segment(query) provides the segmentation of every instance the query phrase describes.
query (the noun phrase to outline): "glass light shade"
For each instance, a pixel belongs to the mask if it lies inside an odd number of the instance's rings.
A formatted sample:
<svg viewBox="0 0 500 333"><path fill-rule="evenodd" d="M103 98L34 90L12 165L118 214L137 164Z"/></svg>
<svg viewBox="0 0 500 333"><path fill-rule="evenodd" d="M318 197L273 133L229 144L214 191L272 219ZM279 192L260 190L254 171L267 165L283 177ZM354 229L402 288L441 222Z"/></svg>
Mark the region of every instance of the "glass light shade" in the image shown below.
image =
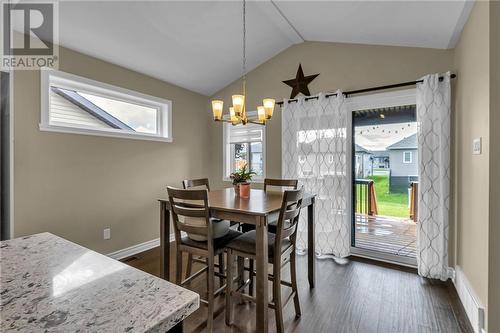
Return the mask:
<svg viewBox="0 0 500 333"><path fill-rule="evenodd" d="M223 101L221 100L213 100L212 103L212 107L213 115L215 120L220 120L222 119L223 107Z"/></svg>
<svg viewBox="0 0 500 333"><path fill-rule="evenodd" d="M263 100L263 103L266 115L266 118L269 119L273 116L273 113L275 105L275 100L270 98L267 98Z"/></svg>
<svg viewBox="0 0 500 333"><path fill-rule="evenodd" d="M266 119L266 112L264 106L258 106L257 108L258 116L258 120L264 122Z"/></svg>
<svg viewBox="0 0 500 333"><path fill-rule="evenodd" d="M229 108L230 114L230 121L234 123L237 123L238 119L235 114L235 111L233 107L231 107Z"/></svg>
<svg viewBox="0 0 500 333"><path fill-rule="evenodd" d="M232 102L235 113L237 116L241 116L241 115L243 111L245 100L245 96L243 95L232 95Z"/></svg>

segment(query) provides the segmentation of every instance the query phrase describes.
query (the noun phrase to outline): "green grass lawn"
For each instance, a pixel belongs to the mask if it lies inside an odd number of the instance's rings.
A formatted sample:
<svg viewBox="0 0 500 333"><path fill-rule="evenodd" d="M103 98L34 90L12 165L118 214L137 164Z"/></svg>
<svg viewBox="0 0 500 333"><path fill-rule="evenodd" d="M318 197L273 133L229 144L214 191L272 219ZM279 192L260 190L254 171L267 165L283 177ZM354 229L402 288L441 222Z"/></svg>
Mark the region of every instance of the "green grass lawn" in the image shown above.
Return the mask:
<svg viewBox="0 0 500 333"><path fill-rule="evenodd" d="M376 176L367 177L375 182L375 190L377 199L378 211L378 215L390 216L406 218L409 218L408 197L408 192L400 193L391 193L389 190L389 180L388 175L376 175Z"/></svg>

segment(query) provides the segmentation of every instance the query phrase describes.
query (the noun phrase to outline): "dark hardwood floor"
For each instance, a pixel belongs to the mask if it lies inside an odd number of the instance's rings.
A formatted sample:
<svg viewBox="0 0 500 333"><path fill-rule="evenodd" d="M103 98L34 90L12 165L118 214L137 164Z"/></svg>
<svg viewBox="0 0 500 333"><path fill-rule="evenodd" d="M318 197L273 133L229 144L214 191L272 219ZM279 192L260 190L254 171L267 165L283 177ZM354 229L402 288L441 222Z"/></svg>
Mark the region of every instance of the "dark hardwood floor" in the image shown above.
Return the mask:
<svg viewBox="0 0 500 333"><path fill-rule="evenodd" d="M300 319L295 319L293 304L288 304L284 311L285 332L344 332L348 333L359 332L443 332L450 333L457 332L468 333L473 331L452 284L424 279L418 276L414 269L379 263L364 259L354 258L346 265L340 265L329 259L317 260L317 276L316 287L310 291L307 280L307 262L305 257L298 256L298 268L299 291L302 313ZM226 327L224 321L224 297L218 297L216 309L220 312L215 320L214 332L255 332L255 318L254 305L248 304L235 305L234 323L233 327ZM159 247L123 260L127 264L155 275L159 276ZM207 308L203 305L185 321L185 332L203 332ZM192 284L190 288L201 293L205 290L205 275L201 275ZM274 312L270 308L269 313L270 332L275 331ZM289 279L288 266L284 266L284 278ZM288 295L288 288L283 288L283 299ZM176 254L173 247L171 253Z"/></svg>

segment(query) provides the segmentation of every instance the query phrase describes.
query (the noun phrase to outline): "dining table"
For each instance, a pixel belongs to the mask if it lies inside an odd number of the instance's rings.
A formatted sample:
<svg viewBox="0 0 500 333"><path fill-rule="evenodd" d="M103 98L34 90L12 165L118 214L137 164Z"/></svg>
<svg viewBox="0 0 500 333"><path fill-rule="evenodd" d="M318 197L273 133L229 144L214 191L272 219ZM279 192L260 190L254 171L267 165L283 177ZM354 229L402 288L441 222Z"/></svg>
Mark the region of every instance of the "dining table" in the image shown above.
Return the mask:
<svg viewBox="0 0 500 333"><path fill-rule="evenodd" d="M258 189L251 189L249 197L245 198L236 195L233 188L208 191L208 201L211 217L226 220L255 225L257 237L256 244L256 256L255 269L256 279L256 332L268 332L268 225L269 221L277 220L282 203L283 192L277 191L266 191ZM158 199L160 206L160 248L161 252L160 273L162 278L170 281L170 222L171 206L167 197ZM307 209L307 241L309 250L307 254L308 268L308 279L310 288L314 288L315 282L315 263L314 259L315 237L315 194L305 193L302 202L302 209Z"/></svg>

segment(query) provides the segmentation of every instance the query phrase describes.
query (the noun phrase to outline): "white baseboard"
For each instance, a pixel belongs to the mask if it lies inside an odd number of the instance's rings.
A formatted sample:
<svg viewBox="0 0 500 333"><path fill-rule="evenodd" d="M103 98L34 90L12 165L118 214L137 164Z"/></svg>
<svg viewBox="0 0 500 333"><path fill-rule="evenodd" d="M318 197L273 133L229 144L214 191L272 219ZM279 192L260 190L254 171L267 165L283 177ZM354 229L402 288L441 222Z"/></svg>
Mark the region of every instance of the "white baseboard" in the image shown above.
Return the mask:
<svg viewBox="0 0 500 333"><path fill-rule="evenodd" d="M120 260L134 255L151 249L160 246L160 238L155 238L157 239L150 240L143 243L138 244L107 254L107 256L113 258L111 259ZM170 234L169 242L173 242L175 238L174 234Z"/></svg>
<svg viewBox="0 0 500 333"><path fill-rule="evenodd" d="M475 333L486 333L485 326L485 316L484 307L480 304L479 300L471 286L466 276L460 266L455 266L455 277L453 281L458 294L473 328Z"/></svg>

